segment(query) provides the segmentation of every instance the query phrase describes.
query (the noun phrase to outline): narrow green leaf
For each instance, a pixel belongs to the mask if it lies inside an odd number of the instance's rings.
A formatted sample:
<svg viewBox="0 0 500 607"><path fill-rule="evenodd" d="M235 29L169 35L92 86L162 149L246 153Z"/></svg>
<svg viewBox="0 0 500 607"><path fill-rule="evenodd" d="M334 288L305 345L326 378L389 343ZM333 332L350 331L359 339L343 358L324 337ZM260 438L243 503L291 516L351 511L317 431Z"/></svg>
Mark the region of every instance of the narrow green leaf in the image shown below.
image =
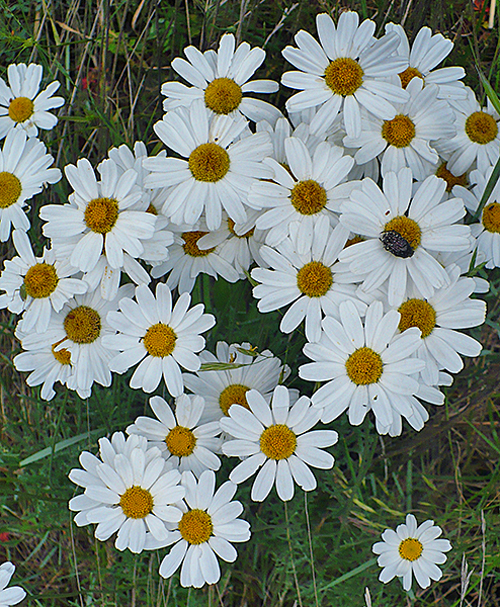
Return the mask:
<svg viewBox="0 0 500 607"><path fill-rule="evenodd" d="M372 566L377 562L377 558L373 558L359 566L346 573L323 587L319 588L319 591L322 592L339 584L361 573Z"/></svg>
<svg viewBox="0 0 500 607"><path fill-rule="evenodd" d="M21 467L26 466L50 456L53 452L56 453L65 449L81 441L89 438L89 432L87 432L71 438L65 439L59 442L53 447L47 447L33 454L22 460L19 464ZM105 431L103 427L90 432L90 436L93 436L101 434Z"/></svg>
<svg viewBox="0 0 500 607"><path fill-rule="evenodd" d="M473 222L477 221L481 215L482 211L484 207L488 201L493 190L500 176L500 156L499 156L487 184L479 205L476 211L473 216L472 221Z"/></svg>

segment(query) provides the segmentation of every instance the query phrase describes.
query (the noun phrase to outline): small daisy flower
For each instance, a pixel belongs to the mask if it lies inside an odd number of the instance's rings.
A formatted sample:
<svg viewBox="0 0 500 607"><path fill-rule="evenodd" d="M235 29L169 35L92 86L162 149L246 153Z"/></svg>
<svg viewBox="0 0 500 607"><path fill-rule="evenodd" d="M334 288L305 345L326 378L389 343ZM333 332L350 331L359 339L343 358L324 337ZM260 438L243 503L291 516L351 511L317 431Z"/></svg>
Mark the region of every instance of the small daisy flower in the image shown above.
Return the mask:
<svg viewBox="0 0 500 607"><path fill-rule="evenodd" d="M46 145L34 138L28 140L24 131L14 130L7 135L0 154L0 242L8 241L11 231L11 225L20 230L27 231L31 225L25 213L26 202L35 195L42 191L44 185L56 183L61 179L61 171L56 168L48 168L53 164L54 158L46 152Z"/></svg>
<svg viewBox="0 0 500 607"><path fill-rule="evenodd" d="M39 93L43 70L42 65L32 64L10 64L7 70L9 85L0 77L0 139L6 136L13 129L23 129L29 137L37 136L39 129L50 130L56 125L58 120L56 116L47 110L58 108L64 104L64 98L52 96L60 86L59 82L55 81L48 85L43 91Z"/></svg>
<svg viewBox="0 0 500 607"><path fill-rule="evenodd" d="M267 102L247 96L246 93L275 93L278 89L278 83L270 80L249 80L264 60L266 55L265 51L258 47L251 48L247 42L243 42L235 50L235 36L226 32L221 38L218 51L207 50L203 53L193 46L183 49L188 61L181 58L175 58L171 65L173 69L193 86L189 87L175 81L167 82L161 86L161 93L166 96L163 106L165 112L180 106L189 106L195 99L201 99L207 108L216 115L228 115L235 117L242 114L254 122L265 120L273 123L283 114L276 108Z"/></svg>
<svg viewBox="0 0 500 607"><path fill-rule="evenodd" d="M220 450L221 439L217 437L221 431L218 422L200 424L200 420L203 414L205 406L204 399L200 396L191 396L183 394L176 399L175 413L164 399L158 396L152 397L149 402L152 409L157 419L142 416L136 419L134 423L127 428L127 433L145 436L151 445L160 449L164 458L172 463L181 473L189 469L199 478L202 472L208 469L216 471L221 467L221 461L215 453Z"/></svg>
<svg viewBox="0 0 500 607"><path fill-rule="evenodd" d="M87 291L87 284L83 281L72 276L78 271L63 260L57 260L53 250L44 250L43 256L39 258L35 257L28 237L25 232L16 229L13 234L13 242L19 255L10 260L4 262L5 269L0 276L0 289L6 292L0 296L0 308L7 308L12 312L18 314L24 312L23 319L23 330L27 332L34 331L41 333L47 329L52 311L59 312L65 303L76 294L81 295Z"/></svg>
<svg viewBox="0 0 500 607"><path fill-rule="evenodd" d="M472 168L477 168L483 172L496 163L499 157L500 141L500 135L499 131L500 117L488 98L486 108L481 108L473 91L467 87L467 99L451 101L451 105L454 110L456 118L455 124L457 132L456 136L450 139L444 139L437 142L438 152L448 160L447 167L453 174L460 175Z"/></svg>
<svg viewBox="0 0 500 607"><path fill-rule="evenodd" d="M390 23L385 26L386 33L394 32L401 38L397 53L408 60L408 67L402 72L398 74L402 87L406 89L410 81L418 77L425 85L436 84L439 88L438 99L463 99L466 95L465 88L460 79L465 76L465 68L455 66L435 69L451 52L453 48L453 42L439 33L433 35L430 27L422 27L417 34L411 46L403 27L398 24Z"/></svg>
<svg viewBox="0 0 500 607"><path fill-rule="evenodd" d="M253 290L253 294L258 300L258 309L262 312L268 312L292 304L283 317L279 329L285 333L292 333L305 318L305 330L307 341L318 341L321 333L321 320L324 315L338 317L338 305L345 300L353 301L362 315L366 309L366 304L358 299L354 285L336 283L333 268L339 253L343 249L349 233L340 223L333 230L327 217L323 217L315 225L311 241L306 252L302 255L297 252L296 240L293 236L286 239L274 249L266 246L262 247L260 254L272 269L256 268L251 271L251 277L259 283Z"/></svg>
<svg viewBox="0 0 500 607"><path fill-rule="evenodd" d="M83 467L89 461L89 470L72 469L69 475L71 481L85 488L84 496L97 504L92 508L84 508L85 516L83 523L97 523L95 538L103 542L117 532L115 547L119 550L129 549L132 553L140 553L145 549L148 531L158 542L167 541L169 533L166 523L172 524L178 522L183 513L174 504L184 497L185 489L179 483L181 476L177 470L170 468L163 458L159 449L152 447L146 453L141 447L135 447L129 454L121 453L116 454L110 463L96 463L94 458L81 459ZM70 510L80 510L81 500L70 500L69 505Z"/></svg>
<svg viewBox="0 0 500 607"><path fill-rule="evenodd" d="M342 149L324 142L318 145L312 156L305 145L299 138L291 137L285 140L286 164L289 170L270 157L266 162L274 172L273 181L260 181L253 186L248 199L249 205L263 212L255 224L258 229L268 230L265 243L273 248L278 245L290 234L291 224L298 224L297 237L298 253L303 254L309 248L315 224L324 214L335 224L337 219L333 212L336 187L345 180L354 162L350 156L344 156Z"/></svg>
<svg viewBox="0 0 500 607"><path fill-rule="evenodd" d="M172 539L168 542L175 545L161 562L159 572L162 577L167 578L171 577L181 565L180 582L183 587L193 586L199 588L205 584L213 584L219 581L221 574L217 556L227 562L234 562L238 555L231 543L248 541L250 537L250 524L238 517L244 509L240 501L231 501L236 491L236 485L229 481L224 483L215 491L216 477L214 471L208 470L202 473L198 481L191 472L183 472L182 483L186 490L185 501L178 504L183 513L172 533Z"/></svg>
<svg viewBox="0 0 500 607"><path fill-rule="evenodd" d="M0 564L0 605L3 607L9 607L12 605L16 605L22 601L25 598L26 594L25 590L18 586L7 587L15 571L15 566L9 561Z"/></svg>
<svg viewBox="0 0 500 607"><path fill-rule="evenodd" d="M189 310L191 296L187 293L182 293L172 308L172 298L170 289L166 284L159 283L156 288L156 297L145 284L135 289L135 301L130 298L122 298L119 303L119 311L114 312L108 316L108 323L119 333L107 336L103 342L105 347L121 352L110 360L109 366L112 371L122 373L139 363L130 381L130 387L134 389L140 388L149 393L157 388L162 377L170 394L175 397L180 396L183 392L183 381L180 366L190 371L197 371L202 363L196 353L202 351L205 345L205 339L200 335L215 325L215 319L213 315L203 313L204 305L198 304Z"/></svg>
<svg viewBox="0 0 500 607"><path fill-rule="evenodd" d="M247 219L245 208L247 194L252 184L258 179L270 177L271 171L261 161L272 153L269 134L262 132L240 137L247 126L247 121L241 116L235 120L226 115L211 119L208 111L200 100L195 100L189 108L180 108L167 113L162 120L154 125L155 132L166 145L182 157L156 157L145 160L143 165L152 172L145 180L145 186L153 188L172 186L163 207L162 212L171 219L173 223L192 225L196 223L204 211L208 230L215 230L221 225L223 208L235 222L242 223Z"/></svg>
<svg viewBox="0 0 500 607"><path fill-rule="evenodd" d="M321 419L325 424L340 416L347 409L351 425L361 425L368 411L372 410L381 427L391 427L394 415L411 415L411 408L407 399L419 391L419 383L412 375L424 369L425 361L411 357L420 345L420 329L410 328L398 336L399 312L393 310L384 315L382 302L377 301L368 306L364 325L354 304L348 301L339 305L340 321L327 316L322 322L322 335L318 343L307 343L304 347L304 353L315 362L302 365L299 369L299 376L305 380L325 382L312 396L312 404L321 410Z"/></svg>
<svg viewBox="0 0 500 607"><path fill-rule="evenodd" d="M438 89L437 85L429 85L423 88L423 81L415 77L406 87L411 99L405 104L395 104L397 115L390 120L383 120L370 116L366 111L362 113L362 128L360 137L356 138L345 137L343 144L350 148L359 148L354 157L357 163L362 165L378 157L381 161L381 171L383 176L390 171L398 172L403 167L411 168L415 179L422 180L434 171L440 158L430 141L445 138L451 139L456 133L452 111L447 103L437 99Z"/></svg>
<svg viewBox="0 0 500 607"><path fill-rule="evenodd" d="M342 203L340 222L346 227L366 239L343 250L339 256L340 261L348 264L350 271L359 277L363 291L370 292L387 282L389 304L393 306L401 303L406 295L407 285L415 284L424 297L431 297L435 289L449 284L449 276L435 257L437 251L466 251L470 245L470 227L457 223L466 214L463 200L455 198L443 200L446 185L444 181L432 175L419 185L412 197L412 170L403 167L398 173L390 172L384 178L383 191L370 179L363 180L359 187L352 188L350 200Z"/></svg>
<svg viewBox="0 0 500 607"><path fill-rule="evenodd" d="M154 278L158 278L168 273L168 277L166 283L170 289L178 288L179 293L192 291L199 274L208 274L216 279L220 276L232 284L240 279L238 271L219 254L219 243L201 249L198 242L204 237L210 234L205 228L204 224L200 222L194 229L186 227L172 226L174 242L169 248L169 258L162 263L154 266L151 270L151 274Z"/></svg>
<svg viewBox="0 0 500 607"><path fill-rule="evenodd" d="M383 569L379 577L380 582L386 583L397 577L401 578L404 590L408 592L411 588L413 574L420 587L427 588L432 580L437 581L441 579L442 572L437 565L445 563L447 557L444 553L451 550L452 546L447 539L437 539L442 533L442 529L438 526L434 525L434 521L428 520L417 526L417 519L410 513L406 517L406 523L397 526L396 531L389 529L385 530L382 535L383 541L375 543L372 548L373 552L379 555L378 563Z"/></svg>
<svg viewBox="0 0 500 607"><path fill-rule="evenodd" d="M358 13L347 11L340 15L337 28L329 15L324 13L315 17L320 43L306 31L301 30L294 36L299 49L288 46L282 51L283 57L300 70L284 73L281 80L285 86L302 90L287 101L286 105L288 112L295 112L315 106L321 106L310 124L311 133L315 134L326 131L332 124L339 111L343 111L343 121L348 137L359 137L361 130L360 108L362 107L383 120L391 120L396 114L392 102L404 103L409 98L405 90L388 82L386 78L404 71L408 65L407 59L394 53L399 45L399 37L394 33L387 34L378 40L374 40L375 22L366 19L360 26Z"/></svg>
<svg viewBox="0 0 500 607"><path fill-rule="evenodd" d="M486 260L486 269L492 269L500 266L500 182L497 181L481 213L479 223L471 224L471 233L476 239L476 245L477 254L476 265ZM489 167L486 172L475 170L471 172L470 179L472 186L471 190L461 186L453 188L453 194L462 198L468 211L472 216L476 213L488 182L493 171L493 167Z"/></svg>
<svg viewBox="0 0 500 607"><path fill-rule="evenodd" d="M330 469L334 463L333 455L321 449L334 445L338 439L337 432L329 430L308 431L319 421L321 411L312 407L309 398L302 396L291 407L289 390L283 386L277 386L274 390L270 405L258 391L252 390L246 394L249 410L237 404L231 407L227 417L220 420L221 427L235 439L226 441L223 446L223 453L229 456L249 456L231 471L230 480L239 484L249 478L260 468L252 487L251 498L255 501L264 501L275 484L279 498L286 502L293 498L295 482L305 491L310 491L316 488L317 482L309 466L322 469Z"/></svg>
<svg viewBox="0 0 500 607"><path fill-rule="evenodd" d="M205 351L200 354L203 366L196 374L183 374L184 385L195 394L202 394L205 400L205 410L201 420L206 421L218 420L223 416L227 416L230 408L234 403L249 408L246 396L249 390L256 389L269 401L274 388L287 377L290 371L281 361L268 350L258 353L254 353L251 344L247 342L229 345L225 342L217 342L215 356L209 352Z"/></svg>

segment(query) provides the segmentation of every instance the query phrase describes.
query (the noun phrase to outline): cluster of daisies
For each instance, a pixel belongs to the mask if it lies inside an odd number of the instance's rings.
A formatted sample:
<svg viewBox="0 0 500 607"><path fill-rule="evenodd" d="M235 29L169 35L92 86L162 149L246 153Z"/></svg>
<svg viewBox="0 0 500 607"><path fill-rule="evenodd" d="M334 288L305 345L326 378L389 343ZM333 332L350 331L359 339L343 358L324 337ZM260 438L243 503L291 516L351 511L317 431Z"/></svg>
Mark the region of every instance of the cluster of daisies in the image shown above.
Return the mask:
<svg viewBox="0 0 500 607"><path fill-rule="evenodd" d="M370 412L379 434L401 435L404 421L420 431L429 417L427 406L444 403L443 389L464 366L463 357L478 357L482 345L462 330L483 324L487 306L475 295L489 290L486 279L466 276L472 266L500 267L500 186L494 188L485 204L482 198L500 152L499 116L490 104L483 108L463 82L463 67L438 67L452 50L452 42L424 26L411 46L401 25L388 24L384 35L376 39L374 22L347 10L335 22L327 13L316 16L317 37L301 29L282 54L295 69L282 75L282 85L297 91L286 102L287 117L270 103L252 95L277 92L278 82L253 78L266 53L225 33L216 52L187 47L171 67L182 78L162 85L164 116L153 128L166 149L150 158L144 143L113 148L95 169L86 158L63 168L71 192L66 202L41 206L42 231L49 243L37 257L30 241L26 211L32 198L63 177L37 134L58 122L48 110L61 106L55 82L39 93L41 66L10 65L7 84L0 78L0 136L6 137L0 155L0 241L11 240L18 254L6 261L0 277L0 306L21 316L15 331L23 350L13 361L32 387L41 385L41 398L52 399L57 382L87 399L94 385L110 386L113 375L131 371L129 387L149 393L164 387L175 400L170 404L158 395L150 399L152 417L139 417L126 431L100 440L99 456L84 451L69 478L85 490L70 501L77 525L96 524L95 537L103 541L115 536L115 548L135 552L171 547L161 563L160 576L169 577L181 567L180 584L198 587L220 579L219 558L232 563L237 555L233 544L251 538L241 503L233 500L238 484L254 477L250 498L261 503L275 487L280 500L291 500L296 485L309 492L318 485L311 468L331 469L335 458L326 450L339 439L334 429L314 429L318 423L329 424L346 412L352 425L360 425ZM280 331L305 334L304 354L312 361L299 367L299 377L320 386L309 397L283 385L291 371L270 351L257 352L250 344L217 344L216 355L206 351L204 334L217 322L200 304L191 306L191 293L200 273L230 281L251 280L259 311L283 310ZM419 525L412 516L373 547L383 568L381 582L398 576L409 591L413 574L422 588L443 575L439 567L451 546L431 520ZM215 486L222 456L237 458L228 481Z"/></svg>

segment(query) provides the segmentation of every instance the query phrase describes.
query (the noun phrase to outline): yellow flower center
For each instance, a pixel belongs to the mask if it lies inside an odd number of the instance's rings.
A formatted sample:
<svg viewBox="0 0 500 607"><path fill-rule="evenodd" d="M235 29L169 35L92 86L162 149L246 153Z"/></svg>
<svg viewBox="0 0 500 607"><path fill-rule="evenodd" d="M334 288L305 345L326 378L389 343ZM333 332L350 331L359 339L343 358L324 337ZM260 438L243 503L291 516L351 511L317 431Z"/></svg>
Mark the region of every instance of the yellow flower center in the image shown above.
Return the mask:
<svg viewBox="0 0 500 607"><path fill-rule="evenodd" d="M331 287L333 280L332 273L329 267L318 261L313 261L308 263L299 270L297 274L297 285L301 293L310 297L320 297L325 295Z"/></svg>
<svg viewBox="0 0 500 607"><path fill-rule="evenodd" d="M217 78L210 82L205 90L204 97L206 106L217 114L228 114L234 110L240 105L242 98L242 89L235 81L229 78L224 77Z"/></svg>
<svg viewBox="0 0 500 607"><path fill-rule="evenodd" d="M305 215L312 215L321 211L327 205L327 197L326 190L320 184L313 180L306 180L297 182L291 192L291 203L298 213Z"/></svg>
<svg viewBox="0 0 500 607"><path fill-rule="evenodd" d="M412 67L409 67L398 75L401 81L401 85L403 89L406 89L409 83L413 78L417 77L424 80L423 76L417 69Z"/></svg>
<svg viewBox="0 0 500 607"><path fill-rule="evenodd" d="M238 238L248 238L254 235L255 228L251 228L250 230L245 233L241 235L237 234L234 229L235 223L230 217L227 221L228 223L229 232Z"/></svg>
<svg viewBox="0 0 500 607"><path fill-rule="evenodd" d="M328 87L335 93L342 96L353 95L363 82L363 71L358 62L351 58L337 58L329 64L325 71L325 81Z"/></svg>
<svg viewBox="0 0 500 607"><path fill-rule="evenodd" d="M24 279L24 286L26 294L34 298L46 298L55 290L59 280L54 266L46 263L38 263L28 269Z"/></svg>
<svg viewBox="0 0 500 607"><path fill-rule="evenodd" d="M199 257L206 256L213 252L216 247L200 250L197 243L200 238L208 233L204 231L193 231L189 232L184 232L181 236L185 243L182 246L185 253L193 257Z"/></svg>
<svg viewBox="0 0 500 607"><path fill-rule="evenodd" d="M500 233L500 203L494 202L489 204L484 208L482 216L482 221L483 225L487 231L494 233Z"/></svg>
<svg viewBox="0 0 500 607"><path fill-rule="evenodd" d="M382 127L382 137L391 145L398 148L407 147L415 136L415 126L411 119L407 116L400 114L395 116L392 120L385 120Z"/></svg>
<svg viewBox="0 0 500 607"><path fill-rule="evenodd" d="M20 180L13 174L9 172L3 171L0 174L0 209L5 209L16 203L20 196L22 191L22 186Z"/></svg>
<svg viewBox="0 0 500 607"><path fill-rule="evenodd" d="M448 170L446 161L440 165L436 171L436 176L446 181L447 184L446 191L450 193L455 185L460 185L464 187L468 186L468 181L465 173L459 176L456 176Z"/></svg>
<svg viewBox="0 0 500 607"><path fill-rule="evenodd" d="M84 218L86 225L93 231L97 233L104 234L110 232L117 220L119 212L118 202L114 199L106 198L98 198L90 201L85 209Z"/></svg>
<svg viewBox="0 0 500 607"><path fill-rule="evenodd" d="M265 429L262 433L260 439L260 449L269 459L280 460L289 458L295 451L297 444L297 439L295 433L287 426L283 424L276 424Z"/></svg>
<svg viewBox="0 0 500 607"><path fill-rule="evenodd" d="M493 116L485 112L479 111L480 112L475 112L468 117L465 124L465 131L471 141L480 144L486 144L494 140L498 133L498 126L496 121Z"/></svg>
<svg viewBox="0 0 500 607"><path fill-rule="evenodd" d="M82 344L89 344L93 342L99 337L101 330L101 318L97 311L87 306L83 305L72 309L66 316L64 320L64 327L67 337L75 343Z"/></svg>
<svg viewBox="0 0 500 607"><path fill-rule="evenodd" d="M185 457L192 454L196 445L197 440L192 431L186 427L180 426L176 426L171 429L165 440L168 449L172 455L179 457Z"/></svg>
<svg viewBox="0 0 500 607"><path fill-rule="evenodd" d="M397 232L401 237L405 239L414 251L420 244L421 240L421 230L418 224L413 220L405 216L397 216L389 221L384 227L384 232Z"/></svg>
<svg viewBox="0 0 500 607"><path fill-rule="evenodd" d="M150 355L154 357L165 357L171 355L175 348L177 336L171 327L165 324L160 322L149 327L143 339L143 343L145 348Z"/></svg>
<svg viewBox="0 0 500 607"><path fill-rule="evenodd" d="M158 215L158 212L155 206L154 206L151 202L146 210L146 212L152 214L156 216Z"/></svg>
<svg viewBox="0 0 500 607"><path fill-rule="evenodd" d="M184 513L178 524L178 528L182 536L188 543L197 545L208 541L212 534L213 530L213 525L211 517L207 512L199 509L193 509Z"/></svg>
<svg viewBox="0 0 500 607"><path fill-rule="evenodd" d="M25 121L31 117L34 112L34 104L32 100L26 97L17 97L11 101L9 105L8 112L9 116L14 122L21 123Z"/></svg>
<svg viewBox="0 0 500 607"><path fill-rule="evenodd" d="M59 363L63 365L67 365L71 364L71 356L70 351L64 348L56 350L57 346L64 341L64 339L51 345L51 350L54 357Z"/></svg>
<svg viewBox="0 0 500 607"><path fill-rule="evenodd" d="M428 337L432 332L436 324L436 313L433 307L427 301L420 299L409 299L400 306L398 310L401 315L399 326L399 330L402 332L411 327L416 327L420 329L422 338Z"/></svg>
<svg viewBox="0 0 500 607"><path fill-rule="evenodd" d="M246 393L249 389L248 387L240 384L231 384L222 391L219 397L219 406L226 417L230 408L233 404L237 404L249 409L249 406L246 399Z"/></svg>
<svg viewBox="0 0 500 607"><path fill-rule="evenodd" d="M154 504L152 495L149 491L139 486L134 486L129 488L121 495L119 504L121 507L124 513L128 518L137 519L144 518L152 512Z"/></svg>
<svg viewBox="0 0 500 607"><path fill-rule="evenodd" d="M200 145L192 151L189 157L189 168L194 178L199 181L206 182L216 182L222 179L228 172L230 165L230 161L229 156L225 149L216 143L206 143Z"/></svg>
<svg viewBox="0 0 500 607"><path fill-rule="evenodd" d="M383 367L383 363L380 355L370 348L365 346L358 349L350 355L345 364L346 371L348 376L352 382L358 385L366 385L378 382L382 374Z"/></svg>
<svg viewBox="0 0 500 607"><path fill-rule="evenodd" d="M344 248L346 248L354 244L356 244L365 240L364 238L358 235L356 235L351 238L347 240L345 245Z"/></svg>
<svg viewBox="0 0 500 607"><path fill-rule="evenodd" d="M418 559L421 555L423 550L423 546L421 542L417 539L413 538L407 538L400 543L398 551L401 558L410 561L414 561Z"/></svg>

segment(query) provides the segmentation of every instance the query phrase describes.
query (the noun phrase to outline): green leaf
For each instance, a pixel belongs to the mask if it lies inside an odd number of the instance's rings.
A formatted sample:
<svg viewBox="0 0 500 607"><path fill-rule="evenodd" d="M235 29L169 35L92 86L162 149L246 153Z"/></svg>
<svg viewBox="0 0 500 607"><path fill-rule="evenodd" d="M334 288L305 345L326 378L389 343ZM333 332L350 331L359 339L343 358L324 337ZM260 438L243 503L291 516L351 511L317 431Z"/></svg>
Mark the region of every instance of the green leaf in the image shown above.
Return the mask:
<svg viewBox="0 0 500 607"><path fill-rule="evenodd" d="M22 460L19 464L20 467L26 466L50 456L53 453L57 453L81 441L89 438L89 437L101 434L105 431L104 428L100 428L89 433L87 432L71 438L65 439L55 444L54 447L47 447L33 454Z"/></svg>

